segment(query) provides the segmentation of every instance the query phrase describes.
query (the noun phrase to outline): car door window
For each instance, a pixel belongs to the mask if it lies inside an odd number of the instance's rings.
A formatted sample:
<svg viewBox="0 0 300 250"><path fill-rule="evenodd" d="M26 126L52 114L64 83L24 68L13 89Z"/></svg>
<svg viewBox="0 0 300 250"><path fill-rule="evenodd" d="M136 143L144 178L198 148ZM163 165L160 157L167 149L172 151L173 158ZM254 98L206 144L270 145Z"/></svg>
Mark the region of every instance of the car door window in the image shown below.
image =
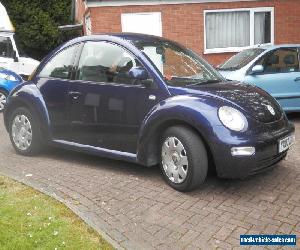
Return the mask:
<svg viewBox="0 0 300 250"><path fill-rule="evenodd" d="M281 73L298 72L299 70L299 59L298 52L296 48L283 48L271 52L262 57L256 64L257 65L262 65L264 68L263 74L277 73Z"/></svg>
<svg viewBox="0 0 300 250"><path fill-rule="evenodd" d="M53 78L68 79L70 78L70 74L73 66L75 52L78 45L74 45L76 46L69 47L60 52L50 59L39 75L41 77L48 77Z"/></svg>
<svg viewBox="0 0 300 250"><path fill-rule="evenodd" d="M12 43L10 38L6 37L0 37L0 55L1 57L5 57L12 58L13 56L13 48Z"/></svg>
<svg viewBox="0 0 300 250"><path fill-rule="evenodd" d="M129 76L129 71L134 67L141 66L141 65L136 58L120 46L111 43L105 42L87 42L84 46L79 62L77 76L78 80L98 82L102 82L122 84L136 84L136 80Z"/></svg>

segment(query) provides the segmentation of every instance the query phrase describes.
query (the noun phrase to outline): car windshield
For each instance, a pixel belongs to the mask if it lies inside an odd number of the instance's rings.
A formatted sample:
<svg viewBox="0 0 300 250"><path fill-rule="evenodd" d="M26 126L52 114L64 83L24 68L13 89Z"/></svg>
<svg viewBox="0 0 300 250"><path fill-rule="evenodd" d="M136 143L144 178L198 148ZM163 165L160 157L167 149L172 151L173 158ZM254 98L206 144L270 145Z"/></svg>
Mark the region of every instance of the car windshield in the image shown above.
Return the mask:
<svg viewBox="0 0 300 250"><path fill-rule="evenodd" d="M190 50L181 46L177 43L165 40L157 40L153 41L134 41L135 45L150 59L163 76L165 80L168 85L181 87L182 86L186 86L200 84L208 84L210 83L224 81L223 77L211 66L204 60L196 54Z"/></svg>
<svg viewBox="0 0 300 250"><path fill-rule="evenodd" d="M252 49L247 49L235 55L229 59L224 63L219 66L218 69L223 70L236 70L241 68L245 66L253 60L265 50L261 48L254 48Z"/></svg>

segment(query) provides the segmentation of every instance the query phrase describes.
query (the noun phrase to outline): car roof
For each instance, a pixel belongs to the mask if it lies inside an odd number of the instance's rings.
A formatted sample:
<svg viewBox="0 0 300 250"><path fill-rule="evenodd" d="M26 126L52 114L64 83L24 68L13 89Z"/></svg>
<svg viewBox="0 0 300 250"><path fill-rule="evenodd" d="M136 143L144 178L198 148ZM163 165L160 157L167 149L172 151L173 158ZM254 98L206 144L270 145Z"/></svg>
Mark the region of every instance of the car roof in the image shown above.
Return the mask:
<svg viewBox="0 0 300 250"><path fill-rule="evenodd" d="M106 35L114 37L118 37L125 40L134 41L134 40L149 41L166 40L166 39L161 37L152 35L137 33L129 33L125 32L123 33L113 33L97 34L100 35Z"/></svg>
<svg viewBox="0 0 300 250"><path fill-rule="evenodd" d="M82 36L74 39L66 43L68 43L68 44L72 43L88 41L93 40L101 40L103 39L114 40L118 39L127 41L131 42L136 41L143 41L147 42L156 41L164 41L169 40L158 36L150 35L135 33L102 33L100 34L90 35L86 36Z"/></svg>
<svg viewBox="0 0 300 250"><path fill-rule="evenodd" d="M40 64L40 66L44 65L44 63L48 61L51 57L59 51L60 51L68 47L78 43L89 41L99 41L103 40L104 41L115 42L128 48L131 46L131 48L135 47L137 49L134 43L137 41L140 42L146 42L144 43L150 42L148 43L163 41L169 42L171 41L167 39L162 37L137 33L103 33L101 34L97 34L85 36L81 36L68 41L58 47L50 53L44 58Z"/></svg>
<svg viewBox="0 0 300 250"><path fill-rule="evenodd" d="M105 40L118 42L128 42L132 44L136 41L145 42L154 42L165 41L169 41L171 40L162 37L151 35L135 33L101 33L103 34L99 34L84 36L78 37L71 40L60 46L60 49L74 44L80 42L90 41Z"/></svg>
<svg viewBox="0 0 300 250"><path fill-rule="evenodd" d="M171 40L161 37L152 35L137 33L130 33L125 32L121 33L102 33L91 35L78 37L66 43L67 44L69 45L78 42L84 42L84 41L108 39L109 40L122 40L127 41L133 43L136 41L146 42L165 41L169 41ZM300 44L283 44L273 45L269 44L265 45L264 44L262 45L258 45L251 48L261 48L265 50L272 50L280 48L299 47L300 49Z"/></svg>

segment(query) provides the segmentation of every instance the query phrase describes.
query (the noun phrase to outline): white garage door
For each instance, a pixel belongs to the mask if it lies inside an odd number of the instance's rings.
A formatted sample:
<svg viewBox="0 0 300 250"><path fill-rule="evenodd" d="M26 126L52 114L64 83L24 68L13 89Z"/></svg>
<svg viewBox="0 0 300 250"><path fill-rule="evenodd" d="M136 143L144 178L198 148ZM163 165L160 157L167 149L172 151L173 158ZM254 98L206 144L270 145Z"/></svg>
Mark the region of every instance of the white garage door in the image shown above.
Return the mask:
<svg viewBox="0 0 300 250"><path fill-rule="evenodd" d="M125 32L141 33L146 34L160 36L162 36L162 30L161 13L159 12L150 12L146 13L128 13L122 14L121 18L122 26L122 31Z"/></svg>

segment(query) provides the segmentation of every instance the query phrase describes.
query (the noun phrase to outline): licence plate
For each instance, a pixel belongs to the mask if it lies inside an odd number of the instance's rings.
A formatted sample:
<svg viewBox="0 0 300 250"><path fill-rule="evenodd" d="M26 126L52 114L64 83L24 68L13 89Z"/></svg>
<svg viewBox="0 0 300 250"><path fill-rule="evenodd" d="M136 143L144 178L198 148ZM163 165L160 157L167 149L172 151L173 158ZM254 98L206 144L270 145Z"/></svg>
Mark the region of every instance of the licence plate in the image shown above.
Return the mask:
<svg viewBox="0 0 300 250"><path fill-rule="evenodd" d="M279 141L279 153L283 152L287 150L292 146L295 141L295 134L292 134L284 138Z"/></svg>

